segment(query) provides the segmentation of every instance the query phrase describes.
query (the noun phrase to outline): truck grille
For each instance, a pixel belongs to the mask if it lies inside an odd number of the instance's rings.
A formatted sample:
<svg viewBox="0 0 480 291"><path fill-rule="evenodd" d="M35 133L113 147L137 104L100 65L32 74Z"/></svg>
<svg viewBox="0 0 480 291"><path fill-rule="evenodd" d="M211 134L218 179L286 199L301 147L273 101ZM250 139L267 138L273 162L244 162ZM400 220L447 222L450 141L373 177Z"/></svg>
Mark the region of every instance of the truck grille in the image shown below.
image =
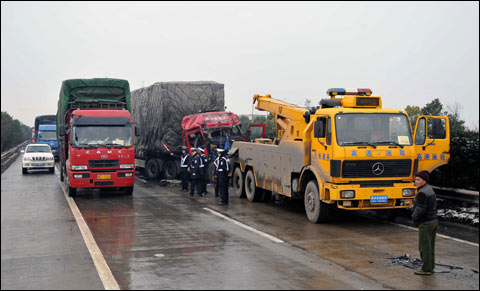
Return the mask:
<svg viewBox="0 0 480 291"><path fill-rule="evenodd" d="M383 177L405 177L410 175L411 171L412 161L410 160L366 160L362 161L344 161L342 168L342 177L347 178L360 178Z"/></svg>
<svg viewBox="0 0 480 291"><path fill-rule="evenodd" d="M119 160L97 160L93 161L89 161L89 168L117 168L119 164Z"/></svg>

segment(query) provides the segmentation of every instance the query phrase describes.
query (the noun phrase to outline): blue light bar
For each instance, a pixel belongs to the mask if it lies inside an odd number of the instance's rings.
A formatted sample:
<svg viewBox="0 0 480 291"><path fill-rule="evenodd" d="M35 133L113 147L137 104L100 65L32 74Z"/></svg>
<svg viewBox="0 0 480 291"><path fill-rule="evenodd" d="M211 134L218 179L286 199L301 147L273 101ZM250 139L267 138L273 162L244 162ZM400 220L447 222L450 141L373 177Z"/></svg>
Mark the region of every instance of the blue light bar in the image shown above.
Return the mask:
<svg viewBox="0 0 480 291"><path fill-rule="evenodd" d="M342 95L353 95L370 96L372 93L373 92L369 89L364 89L346 88L331 88L327 90L327 95L331 96Z"/></svg>

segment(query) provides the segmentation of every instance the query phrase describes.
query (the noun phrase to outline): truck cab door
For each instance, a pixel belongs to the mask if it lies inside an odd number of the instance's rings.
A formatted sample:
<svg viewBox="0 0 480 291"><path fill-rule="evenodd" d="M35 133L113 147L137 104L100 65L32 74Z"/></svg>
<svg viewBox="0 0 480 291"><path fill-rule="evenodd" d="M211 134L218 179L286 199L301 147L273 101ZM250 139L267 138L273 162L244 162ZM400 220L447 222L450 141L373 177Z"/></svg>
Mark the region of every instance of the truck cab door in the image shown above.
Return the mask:
<svg viewBox="0 0 480 291"><path fill-rule="evenodd" d="M245 137L245 141L250 142L256 141L254 140L257 138L265 138L266 126L265 124L252 124L248 126L247 133Z"/></svg>
<svg viewBox="0 0 480 291"><path fill-rule="evenodd" d="M200 127L196 127L191 129L185 130L183 134L184 144L188 147L188 151L191 156L193 154L192 153L190 149L193 147L198 148L198 147L205 148L205 139L202 131Z"/></svg>
<svg viewBox="0 0 480 291"><path fill-rule="evenodd" d="M321 168L323 172L327 173L331 173L331 163L333 151L332 138L332 118L329 116L319 116L316 120L314 124L311 152L311 163L315 168L315 164Z"/></svg>
<svg viewBox="0 0 480 291"><path fill-rule="evenodd" d="M416 124L414 137L415 149L418 161L418 167L417 172L424 170L431 172L440 166L448 163L450 156L450 133L449 120L447 116L419 116Z"/></svg>

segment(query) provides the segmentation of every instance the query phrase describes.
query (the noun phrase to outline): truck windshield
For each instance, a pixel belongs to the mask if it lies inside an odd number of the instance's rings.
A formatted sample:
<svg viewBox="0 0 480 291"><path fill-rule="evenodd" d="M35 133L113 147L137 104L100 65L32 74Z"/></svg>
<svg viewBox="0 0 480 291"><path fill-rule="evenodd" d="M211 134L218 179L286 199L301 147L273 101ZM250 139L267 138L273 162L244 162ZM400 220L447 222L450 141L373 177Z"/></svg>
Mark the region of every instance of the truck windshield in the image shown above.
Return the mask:
<svg viewBox="0 0 480 291"><path fill-rule="evenodd" d="M38 134L38 140L45 141L55 141L56 139L56 132L54 131L39 131Z"/></svg>
<svg viewBox="0 0 480 291"><path fill-rule="evenodd" d="M385 113L343 113L336 115L335 120L337 143L342 146L355 145L370 145L374 146L381 145L397 145L401 147L409 145L412 145L412 138L409 123L407 116L403 114Z"/></svg>
<svg viewBox="0 0 480 291"><path fill-rule="evenodd" d="M72 142L74 146L82 147L83 146L132 146L132 129L130 124L122 126L98 126L94 125L82 126L73 126L73 135Z"/></svg>

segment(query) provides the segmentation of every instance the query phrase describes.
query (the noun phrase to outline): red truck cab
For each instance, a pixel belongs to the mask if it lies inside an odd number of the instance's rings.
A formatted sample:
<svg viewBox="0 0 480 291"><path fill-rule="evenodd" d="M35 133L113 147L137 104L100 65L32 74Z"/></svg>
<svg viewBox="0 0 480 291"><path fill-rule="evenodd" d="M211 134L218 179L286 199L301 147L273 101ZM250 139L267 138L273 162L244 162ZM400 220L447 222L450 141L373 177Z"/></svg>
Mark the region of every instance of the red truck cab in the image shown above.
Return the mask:
<svg viewBox="0 0 480 291"><path fill-rule="evenodd" d="M132 194L135 174L134 149L134 136L132 128L132 119L129 111L124 109L118 110L88 110L78 109L71 112L68 123L68 127L65 138L68 142L68 155L66 160L67 184L69 188L69 194L73 196L77 188L125 187L127 194Z"/></svg>

